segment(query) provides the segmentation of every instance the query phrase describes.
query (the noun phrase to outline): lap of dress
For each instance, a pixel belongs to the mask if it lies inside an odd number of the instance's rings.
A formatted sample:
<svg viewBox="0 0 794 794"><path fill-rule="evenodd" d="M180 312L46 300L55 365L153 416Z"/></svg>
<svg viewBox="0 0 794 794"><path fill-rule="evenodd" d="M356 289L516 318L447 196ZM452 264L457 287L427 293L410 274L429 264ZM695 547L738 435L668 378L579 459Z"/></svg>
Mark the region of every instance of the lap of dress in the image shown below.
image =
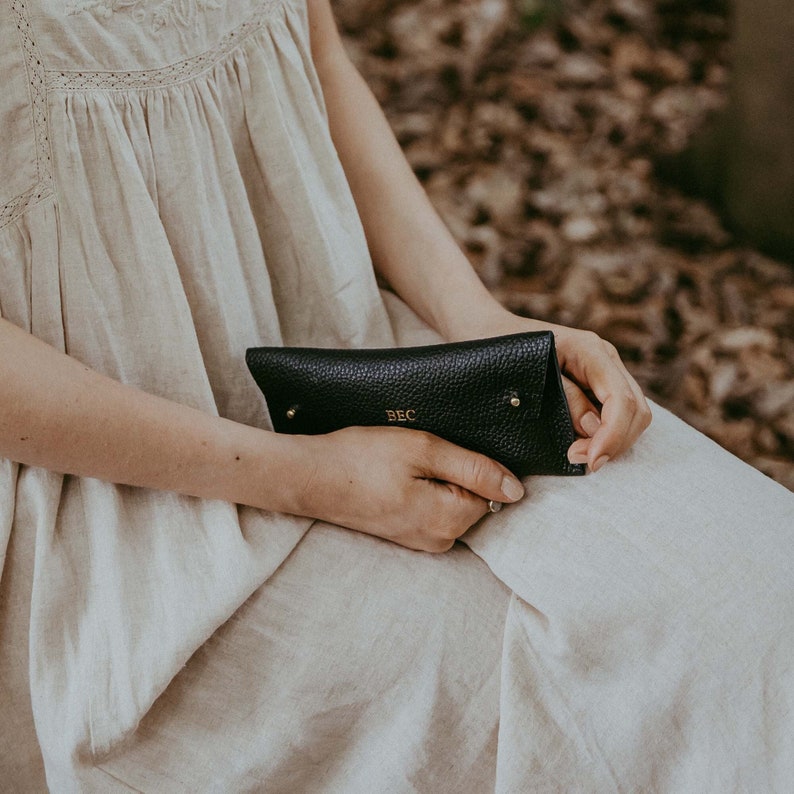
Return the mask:
<svg viewBox="0 0 794 794"><path fill-rule="evenodd" d="M111 781L142 791L374 791L417 792L632 791L663 792L785 791L794 776L794 543L794 503L791 494L740 462L658 407L653 428L627 457L584 479L535 478L524 502L482 522L446 555L427 555L324 524L315 524L283 566L188 663L127 743L86 773L85 790L108 790Z"/></svg>
<svg viewBox="0 0 794 794"><path fill-rule="evenodd" d="M499 716L500 657L510 593L481 560L460 544L443 556L408 551L391 543L317 522L284 564L192 658L144 719L132 739L86 774L84 787L103 792L116 780L136 790L166 792L488 791L493 789Z"/></svg>

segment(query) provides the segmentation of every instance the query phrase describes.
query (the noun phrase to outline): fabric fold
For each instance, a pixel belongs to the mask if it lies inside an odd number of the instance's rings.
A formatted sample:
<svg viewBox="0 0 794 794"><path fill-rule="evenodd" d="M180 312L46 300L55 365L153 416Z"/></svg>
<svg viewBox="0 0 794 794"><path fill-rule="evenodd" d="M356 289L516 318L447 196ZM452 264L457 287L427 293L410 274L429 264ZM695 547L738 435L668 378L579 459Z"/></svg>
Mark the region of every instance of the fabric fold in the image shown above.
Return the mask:
<svg viewBox="0 0 794 794"><path fill-rule="evenodd" d="M581 780L593 781L588 791L670 791L785 790L782 781L794 778L794 664L794 501L787 490L735 458L658 406L654 406L654 422L638 445L598 473L572 481L548 477L530 478L522 504L508 507L465 535L463 540L515 594L508 617L503 664L503 693L500 729L499 791L577 791ZM520 709L525 695L533 704L532 714Z"/></svg>

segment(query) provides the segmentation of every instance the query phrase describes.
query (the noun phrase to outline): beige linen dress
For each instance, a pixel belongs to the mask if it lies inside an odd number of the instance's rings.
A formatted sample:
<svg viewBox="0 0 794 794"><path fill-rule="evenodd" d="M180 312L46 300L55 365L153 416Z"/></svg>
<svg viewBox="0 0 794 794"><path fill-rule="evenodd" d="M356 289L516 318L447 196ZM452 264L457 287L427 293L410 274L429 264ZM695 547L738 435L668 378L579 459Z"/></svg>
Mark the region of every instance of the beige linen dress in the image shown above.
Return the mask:
<svg viewBox="0 0 794 794"><path fill-rule="evenodd" d="M590 478L534 478L524 502L484 521L447 555L426 555L328 525L228 504L65 476L0 459L0 791L287 792L788 791L794 776L794 497L658 408L654 425L630 454ZM0 0L0 315L99 371L156 394L246 423L269 427L266 408L244 365L248 345L383 346L434 338L397 299L378 291L358 216L328 131L320 87L310 59L304 0Z"/></svg>

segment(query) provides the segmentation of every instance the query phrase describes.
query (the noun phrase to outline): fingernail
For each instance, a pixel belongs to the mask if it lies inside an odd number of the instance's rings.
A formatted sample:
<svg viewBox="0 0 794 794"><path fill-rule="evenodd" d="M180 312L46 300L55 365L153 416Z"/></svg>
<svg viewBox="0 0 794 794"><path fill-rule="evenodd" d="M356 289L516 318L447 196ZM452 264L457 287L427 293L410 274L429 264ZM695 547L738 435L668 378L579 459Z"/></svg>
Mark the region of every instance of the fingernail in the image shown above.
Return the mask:
<svg viewBox="0 0 794 794"><path fill-rule="evenodd" d="M597 431L601 423L595 412L589 412L583 416L580 422L583 429L587 435L592 437Z"/></svg>
<svg viewBox="0 0 794 794"><path fill-rule="evenodd" d="M573 453L568 455L569 462L573 464L582 464L587 463L588 459L586 453Z"/></svg>
<svg viewBox="0 0 794 794"><path fill-rule="evenodd" d="M519 481L511 477L505 476L504 475L501 486L501 490L508 501L514 502L522 498L525 492L523 487Z"/></svg>
<svg viewBox="0 0 794 794"><path fill-rule="evenodd" d="M595 472L599 470L603 465L607 463L611 458L607 455L603 455L596 460L592 467L592 471Z"/></svg>

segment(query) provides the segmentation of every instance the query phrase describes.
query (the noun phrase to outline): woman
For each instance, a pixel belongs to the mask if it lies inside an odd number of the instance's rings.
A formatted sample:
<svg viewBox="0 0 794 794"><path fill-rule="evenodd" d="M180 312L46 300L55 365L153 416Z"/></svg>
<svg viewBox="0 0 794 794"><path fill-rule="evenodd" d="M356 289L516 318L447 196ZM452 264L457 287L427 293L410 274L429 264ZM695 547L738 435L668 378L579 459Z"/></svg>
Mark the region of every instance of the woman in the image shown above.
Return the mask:
<svg viewBox="0 0 794 794"><path fill-rule="evenodd" d="M499 464L430 436L402 429L352 428L322 437L281 437L270 432L262 399L244 368L243 350L254 343L360 347L485 337L548 326L509 315L487 294L425 199L368 90L345 56L326 0L71 2L13 0L2 6L3 131L0 275L2 535L8 547L1 581L3 697L19 716L0 744L6 779L25 789L63 791L324 791L705 790L787 779L794 733L790 711L792 630L791 497L661 412L660 430L626 454L651 420L647 403L611 346L589 333L553 327L578 439L568 456L602 474L582 481L538 480L525 487ZM520 504L478 525L490 500ZM728 702L715 695L723 682L738 685ZM708 493L707 483L732 482L729 493ZM400 298L378 291L375 270ZM726 720L742 718L741 730L725 731Z"/></svg>

